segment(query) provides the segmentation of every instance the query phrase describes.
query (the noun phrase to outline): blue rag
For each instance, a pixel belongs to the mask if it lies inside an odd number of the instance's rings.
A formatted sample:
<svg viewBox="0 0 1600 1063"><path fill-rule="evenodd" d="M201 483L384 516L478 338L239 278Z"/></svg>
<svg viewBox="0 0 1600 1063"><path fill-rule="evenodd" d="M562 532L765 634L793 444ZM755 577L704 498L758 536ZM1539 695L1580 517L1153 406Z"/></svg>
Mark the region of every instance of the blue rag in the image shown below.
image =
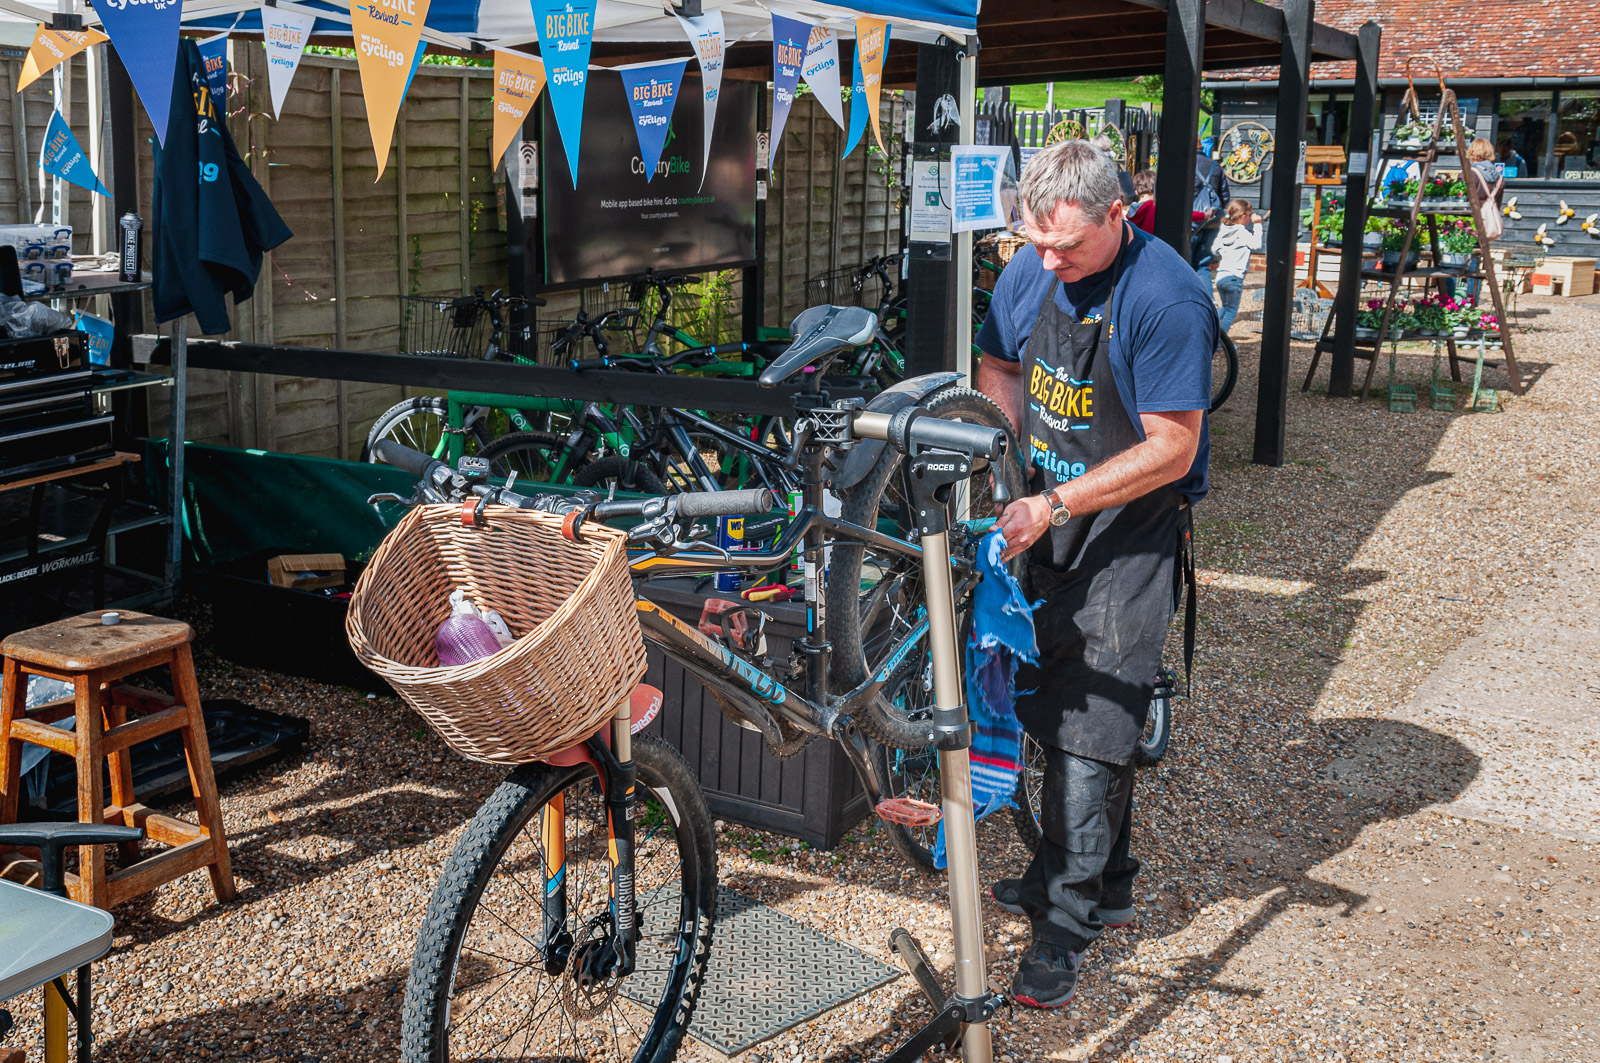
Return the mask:
<svg viewBox="0 0 1600 1063"><path fill-rule="evenodd" d="M978 821L1000 809L1015 806L1014 794L1022 767L1022 729L1015 715L1015 675L1019 662L1035 663L1039 654L1032 615L1038 604L1028 602L1019 584L1000 558L1007 543L998 527L987 534L979 545L977 565L981 578L974 594L971 636L966 647L965 658L968 711L975 725L970 755L974 814ZM933 851L935 867L946 867L944 830L941 822Z"/></svg>

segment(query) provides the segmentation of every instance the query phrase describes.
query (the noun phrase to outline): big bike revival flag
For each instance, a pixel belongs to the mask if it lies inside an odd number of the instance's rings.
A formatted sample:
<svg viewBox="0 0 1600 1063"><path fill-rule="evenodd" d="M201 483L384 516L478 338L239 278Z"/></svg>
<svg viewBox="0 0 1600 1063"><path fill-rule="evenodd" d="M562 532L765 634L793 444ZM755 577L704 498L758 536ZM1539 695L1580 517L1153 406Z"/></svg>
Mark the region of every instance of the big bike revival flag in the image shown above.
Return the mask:
<svg viewBox="0 0 1600 1063"><path fill-rule="evenodd" d="M709 165L709 156L725 58L723 14L719 9L693 18L678 16L678 20L694 47L702 78L704 109L704 148L700 188L702 188Z"/></svg>
<svg viewBox="0 0 1600 1063"><path fill-rule="evenodd" d="M626 91L640 150L640 161L648 183L656 176L687 59L676 59L617 68Z"/></svg>
<svg viewBox="0 0 1600 1063"><path fill-rule="evenodd" d="M862 137L869 114L880 151L884 151L879 122L879 109L882 69L889 39L889 24L883 20L860 15L856 21L856 41L851 100L850 126L844 155L848 156Z"/></svg>
<svg viewBox="0 0 1600 1063"><path fill-rule="evenodd" d="M91 46L108 40L106 35L94 29L80 31L54 30L41 25L31 46L18 79L17 88L19 92L41 76L72 56Z"/></svg>
<svg viewBox="0 0 1600 1063"><path fill-rule="evenodd" d="M263 6L260 10L268 67L269 84L274 116L281 117L282 105L296 72L316 20L313 16L272 6Z"/></svg>
<svg viewBox="0 0 1600 1063"><path fill-rule="evenodd" d="M230 33L224 32L197 42L208 84L218 110L225 114L226 110L227 67L226 48Z"/></svg>
<svg viewBox="0 0 1600 1063"><path fill-rule="evenodd" d="M811 28L809 24L772 12L773 60L774 64L771 150L776 158L784 127L794 99L795 92L803 65Z"/></svg>
<svg viewBox="0 0 1600 1063"><path fill-rule="evenodd" d="M160 142L165 144L173 80L177 57L181 0L103 0L95 8L114 48L124 64Z"/></svg>
<svg viewBox="0 0 1600 1063"><path fill-rule="evenodd" d="M57 176L70 183L104 196L111 196L95 173L80 145L59 112L54 111L48 123L41 148L40 167L44 172Z"/></svg>
<svg viewBox="0 0 1600 1063"><path fill-rule="evenodd" d="M541 59L520 53L495 50L494 55L493 146L492 163L498 165L514 136L538 100L546 81L545 67Z"/></svg>
<svg viewBox="0 0 1600 1063"><path fill-rule="evenodd" d="M415 68L420 35L428 14L429 0L351 0L351 29L356 49L364 100L380 179L386 167L398 110Z"/></svg>
<svg viewBox="0 0 1600 1063"><path fill-rule="evenodd" d="M811 30L803 61L802 76L830 117L843 129L845 123L841 101L837 36L833 30L815 25Z"/></svg>
<svg viewBox="0 0 1600 1063"><path fill-rule="evenodd" d="M573 183L576 188L588 67L594 29L594 16L597 0L533 0L533 12L546 74L550 100Z"/></svg>

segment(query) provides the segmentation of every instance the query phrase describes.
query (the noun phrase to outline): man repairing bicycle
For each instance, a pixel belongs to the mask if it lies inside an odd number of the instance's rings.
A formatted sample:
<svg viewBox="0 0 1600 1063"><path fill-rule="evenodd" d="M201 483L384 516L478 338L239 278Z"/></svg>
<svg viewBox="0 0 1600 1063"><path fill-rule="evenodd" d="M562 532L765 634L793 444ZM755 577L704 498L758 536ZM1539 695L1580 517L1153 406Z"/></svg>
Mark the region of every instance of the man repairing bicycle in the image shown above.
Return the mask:
<svg viewBox="0 0 1600 1063"><path fill-rule="evenodd" d="M1205 419L1218 320L1209 294L1183 256L1127 223L1114 161L1085 141L1053 145L1032 158L1019 187L1029 246L1016 254L1001 275L977 344L983 350L977 385L1019 426L1035 492L1007 504L1000 517L1009 557L1027 552L1040 651L1037 667L1023 666L1017 677L1017 716L1047 754L1041 809L1042 840L1022 879L1001 880L991 891L1000 906L1030 918L1033 939L1012 984L1013 998L1026 1005L1056 1009L1074 994L1082 953L1108 927L1126 925L1134 918L1133 881L1140 865L1130 852L1134 750L1143 728L1173 607L1175 566L1188 511L1206 492L1209 443Z"/></svg>

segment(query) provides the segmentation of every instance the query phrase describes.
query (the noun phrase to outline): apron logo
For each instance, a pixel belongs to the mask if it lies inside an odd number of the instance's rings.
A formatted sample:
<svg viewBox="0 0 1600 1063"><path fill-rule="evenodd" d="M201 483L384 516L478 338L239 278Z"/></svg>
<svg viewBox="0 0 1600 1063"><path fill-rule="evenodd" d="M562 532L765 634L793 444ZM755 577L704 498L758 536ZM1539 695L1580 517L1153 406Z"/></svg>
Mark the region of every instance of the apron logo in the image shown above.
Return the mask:
<svg viewBox="0 0 1600 1063"><path fill-rule="evenodd" d="M1060 417L1093 418L1093 381L1062 380L1051 374L1041 365L1036 363L1033 368L1029 385L1030 396L1037 403L1041 413L1053 414Z"/></svg>
<svg viewBox="0 0 1600 1063"><path fill-rule="evenodd" d="M1058 457L1047 444L1036 437L1030 437L1032 464L1055 476L1060 483L1068 482L1085 474L1087 467L1084 462L1069 462Z"/></svg>

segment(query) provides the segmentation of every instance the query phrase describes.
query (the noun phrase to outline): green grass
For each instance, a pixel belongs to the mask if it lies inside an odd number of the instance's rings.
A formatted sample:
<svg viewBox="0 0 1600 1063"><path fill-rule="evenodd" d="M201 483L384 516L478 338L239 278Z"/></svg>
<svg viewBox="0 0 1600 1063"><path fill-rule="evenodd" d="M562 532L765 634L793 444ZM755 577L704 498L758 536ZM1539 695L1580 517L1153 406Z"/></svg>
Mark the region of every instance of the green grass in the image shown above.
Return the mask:
<svg viewBox="0 0 1600 1063"><path fill-rule="evenodd" d="M1108 99L1119 98L1133 105L1159 99L1149 95L1145 87L1129 79L1055 82L1054 104L1058 110L1102 107ZM1046 90L1044 84L1023 86L1012 86L1010 99L1021 110L1041 110L1045 108Z"/></svg>

